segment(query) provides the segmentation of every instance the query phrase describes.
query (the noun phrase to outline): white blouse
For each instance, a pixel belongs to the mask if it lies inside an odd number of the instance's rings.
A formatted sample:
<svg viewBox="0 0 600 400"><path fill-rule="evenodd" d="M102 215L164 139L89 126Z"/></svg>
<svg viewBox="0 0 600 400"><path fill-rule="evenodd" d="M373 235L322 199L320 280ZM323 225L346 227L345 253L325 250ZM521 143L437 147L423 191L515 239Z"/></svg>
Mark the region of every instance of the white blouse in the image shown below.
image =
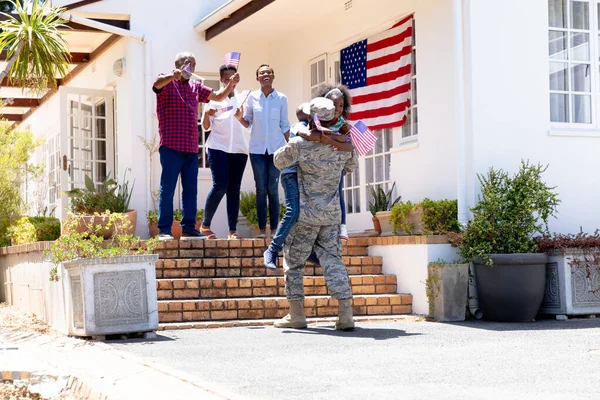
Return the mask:
<svg viewBox="0 0 600 400"><path fill-rule="evenodd" d="M219 150L228 153L239 153L248 154L248 143L244 126L234 117L234 113L244 99L241 94L236 93L232 98L228 97L221 102L211 101L206 105L207 109L211 107L217 108L215 115L210 117L211 132L205 146L210 149ZM233 108L223 111L229 107Z"/></svg>

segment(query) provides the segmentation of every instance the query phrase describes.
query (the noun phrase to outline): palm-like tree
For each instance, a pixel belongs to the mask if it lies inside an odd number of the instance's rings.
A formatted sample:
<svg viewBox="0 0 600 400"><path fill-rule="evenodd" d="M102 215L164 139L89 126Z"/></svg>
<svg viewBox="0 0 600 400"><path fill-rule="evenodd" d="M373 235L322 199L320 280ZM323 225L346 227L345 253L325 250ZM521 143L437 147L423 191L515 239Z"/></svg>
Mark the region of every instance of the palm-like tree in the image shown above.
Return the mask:
<svg viewBox="0 0 600 400"><path fill-rule="evenodd" d="M0 23L0 49L6 50L8 62L4 71L0 72L0 83L7 75L9 80L24 88L39 92L43 92L46 88L56 86L56 75L63 76L67 74L70 60L68 45L59 28L65 25L66 21L59 17L65 9L57 7L52 7L46 2L40 5L37 1L29 2L25 5L12 1L16 14L1 13L8 18Z"/></svg>

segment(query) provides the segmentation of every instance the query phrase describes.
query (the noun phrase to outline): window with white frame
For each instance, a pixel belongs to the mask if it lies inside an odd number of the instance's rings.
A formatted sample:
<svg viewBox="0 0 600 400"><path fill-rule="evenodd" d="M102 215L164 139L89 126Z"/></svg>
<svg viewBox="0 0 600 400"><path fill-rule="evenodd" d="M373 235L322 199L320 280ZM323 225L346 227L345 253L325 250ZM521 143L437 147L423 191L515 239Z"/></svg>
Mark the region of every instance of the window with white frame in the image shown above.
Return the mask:
<svg viewBox="0 0 600 400"><path fill-rule="evenodd" d="M314 92L317 86L327 81L326 68L327 54L323 54L309 62L310 68L310 79L311 97L314 97Z"/></svg>
<svg viewBox="0 0 600 400"><path fill-rule="evenodd" d="M599 87L598 79L600 50L598 47L600 30L600 2L596 0L548 0L548 13L549 33L548 38L549 66L550 106L550 119L553 124L560 126L571 126L579 128L596 128L600 127L596 113L597 92Z"/></svg>
<svg viewBox="0 0 600 400"><path fill-rule="evenodd" d="M410 103L410 107L408 110L406 117L406 121L402 127L402 138L412 137L416 138L418 134L418 117L417 94L417 71L416 54L417 50L415 20L413 19L412 41L411 68L411 80Z"/></svg>
<svg viewBox="0 0 600 400"><path fill-rule="evenodd" d="M393 133L392 129L385 129L373 132L379 137L374 147L371 151L365 155L365 180L367 187L371 186L375 189L380 185L386 193L391 187L390 173L391 157L390 151L393 146ZM367 205L373 200L371 191L367 189Z"/></svg>
<svg viewBox="0 0 600 400"><path fill-rule="evenodd" d="M210 130L205 131L203 128L201 123L204 110L204 103L198 103L198 135L199 133L198 153L199 169L209 168L208 155L206 147L206 142L210 134ZM220 86L220 81L218 76L213 76L206 78L203 82L203 84L215 90L219 90ZM205 77L210 74L200 74Z"/></svg>

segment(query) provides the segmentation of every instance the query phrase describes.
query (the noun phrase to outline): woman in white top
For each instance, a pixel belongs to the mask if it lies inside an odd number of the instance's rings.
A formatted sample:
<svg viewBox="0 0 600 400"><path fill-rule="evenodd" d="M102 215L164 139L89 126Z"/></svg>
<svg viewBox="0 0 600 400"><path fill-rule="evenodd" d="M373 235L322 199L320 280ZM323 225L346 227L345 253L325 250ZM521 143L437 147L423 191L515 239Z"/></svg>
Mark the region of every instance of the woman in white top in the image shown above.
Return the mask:
<svg viewBox="0 0 600 400"><path fill-rule="evenodd" d="M210 228L212 219L224 195L228 195L226 200L229 229L229 239L240 239L236 232L239 212L240 194L241 183L248 157L248 145L245 134L245 128L234 116L235 110L242 105L243 99L232 90L228 98L220 102L210 101L204 113L202 124L204 129L212 131L206 143L213 184L212 188L207 197L201 231L209 239L216 239L216 235ZM219 70L221 83L226 86L231 78L237 71L236 67L224 65Z"/></svg>

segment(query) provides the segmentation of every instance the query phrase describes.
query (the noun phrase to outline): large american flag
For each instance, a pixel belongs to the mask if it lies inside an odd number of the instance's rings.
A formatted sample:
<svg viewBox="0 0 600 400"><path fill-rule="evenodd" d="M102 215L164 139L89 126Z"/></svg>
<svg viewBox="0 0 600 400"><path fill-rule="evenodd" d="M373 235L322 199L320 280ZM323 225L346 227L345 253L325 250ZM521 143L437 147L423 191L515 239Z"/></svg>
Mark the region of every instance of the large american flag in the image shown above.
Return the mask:
<svg viewBox="0 0 600 400"><path fill-rule="evenodd" d="M230 65L235 67L238 68L240 63L241 53L239 52L229 52L231 53L227 53L224 57L224 64L229 66Z"/></svg>
<svg viewBox="0 0 600 400"><path fill-rule="evenodd" d="M412 15L402 20L389 29L368 39L357 42L341 50L341 67L342 83L349 87L352 97L352 111L348 118L353 121L361 120L372 130L382 129L402 126L406 120L406 114L410 106L410 94L412 47L413 19Z"/></svg>

